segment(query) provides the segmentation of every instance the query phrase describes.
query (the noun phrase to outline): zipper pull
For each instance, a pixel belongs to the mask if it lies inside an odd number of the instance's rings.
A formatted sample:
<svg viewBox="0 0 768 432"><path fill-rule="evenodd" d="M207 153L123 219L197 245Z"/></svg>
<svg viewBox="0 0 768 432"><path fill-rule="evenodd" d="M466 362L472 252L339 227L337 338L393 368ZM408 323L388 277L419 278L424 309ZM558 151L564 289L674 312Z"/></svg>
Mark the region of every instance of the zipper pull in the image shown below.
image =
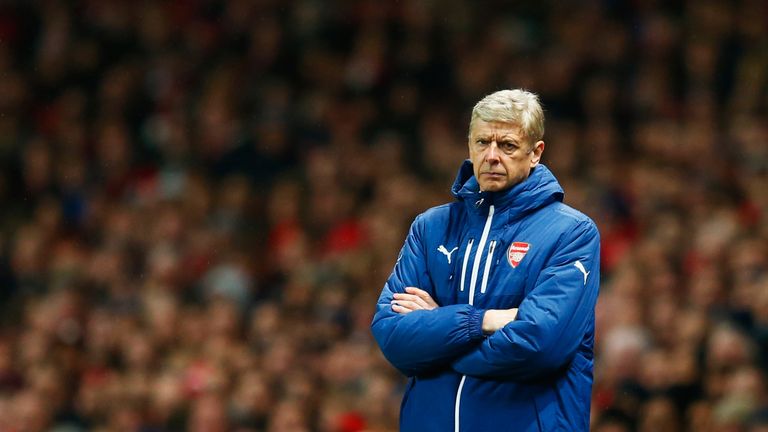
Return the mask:
<svg viewBox="0 0 768 432"><path fill-rule="evenodd" d="M464 257L462 267L460 281L460 291L464 292L465 279L467 266L474 239L470 238L464 253Z"/></svg>

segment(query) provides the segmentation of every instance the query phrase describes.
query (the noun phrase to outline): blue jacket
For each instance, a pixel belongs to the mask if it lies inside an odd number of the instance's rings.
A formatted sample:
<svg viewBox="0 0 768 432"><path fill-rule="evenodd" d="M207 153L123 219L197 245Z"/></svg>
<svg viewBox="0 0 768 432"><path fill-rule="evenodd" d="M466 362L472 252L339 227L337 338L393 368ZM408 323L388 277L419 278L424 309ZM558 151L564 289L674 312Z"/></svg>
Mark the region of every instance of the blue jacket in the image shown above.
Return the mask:
<svg viewBox="0 0 768 432"><path fill-rule="evenodd" d="M480 192L469 161L464 161L452 190L457 201L427 210L415 219L393 270L382 291L372 325L372 332L386 358L409 379L401 407L400 431L588 431L593 369L594 310L599 288L599 234L594 223L583 214L562 203L563 190L547 167L539 164L525 181L502 192ZM427 291L440 307L401 315L391 310L392 295L410 285ZM485 309L519 308L517 319L488 337L482 334L481 326Z"/></svg>

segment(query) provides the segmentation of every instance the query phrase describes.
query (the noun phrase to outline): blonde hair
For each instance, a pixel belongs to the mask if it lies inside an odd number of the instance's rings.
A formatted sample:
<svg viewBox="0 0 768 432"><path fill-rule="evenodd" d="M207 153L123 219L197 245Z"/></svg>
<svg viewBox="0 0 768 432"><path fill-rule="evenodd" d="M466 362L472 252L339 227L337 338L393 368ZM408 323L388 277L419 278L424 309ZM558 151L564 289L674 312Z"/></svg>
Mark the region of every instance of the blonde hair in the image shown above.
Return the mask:
<svg viewBox="0 0 768 432"><path fill-rule="evenodd" d="M470 133L474 124L477 119L489 122L495 121L514 124L520 127L521 131L530 141L531 146L544 137L544 114L538 96L534 93L520 89L498 91L486 96L475 105L472 112L469 129Z"/></svg>

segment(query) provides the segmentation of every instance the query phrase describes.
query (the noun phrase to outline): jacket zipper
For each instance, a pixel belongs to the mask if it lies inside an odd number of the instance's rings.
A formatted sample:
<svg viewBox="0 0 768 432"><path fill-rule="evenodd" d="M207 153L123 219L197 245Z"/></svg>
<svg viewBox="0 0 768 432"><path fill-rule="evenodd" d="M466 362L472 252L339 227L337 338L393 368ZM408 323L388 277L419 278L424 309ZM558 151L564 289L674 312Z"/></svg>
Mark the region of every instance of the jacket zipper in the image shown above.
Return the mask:
<svg viewBox="0 0 768 432"><path fill-rule="evenodd" d="M474 257L472 273L470 281L469 296L469 304L474 305L475 285L476 285L480 261L479 260L481 253L484 249L492 223L495 207L491 204L483 231ZM463 375L458 388L456 397L454 417L454 431L459 432L460 408L461 397L464 384L466 380L466 375ZM465 273L469 253L471 250L472 241L471 239L465 253L462 271L461 283L462 291L464 286ZM484 281L487 277L488 267L486 263Z"/></svg>
<svg viewBox="0 0 768 432"><path fill-rule="evenodd" d="M469 304L473 306L474 300L475 288L477 281L478 274L481 256L480 255L484 249L491 226L495 208L492 204L489 208L488 216L474 257L472 273L470 283Z"/></svg>
<svg viewBox="0 0 768 432"><path fill-rule="evenodd" d="M489 273L494 251L495 250L496 240L490 241L490 245L486 260L482 281L481 286L481 293L484 294L486 290Z"/></svg>

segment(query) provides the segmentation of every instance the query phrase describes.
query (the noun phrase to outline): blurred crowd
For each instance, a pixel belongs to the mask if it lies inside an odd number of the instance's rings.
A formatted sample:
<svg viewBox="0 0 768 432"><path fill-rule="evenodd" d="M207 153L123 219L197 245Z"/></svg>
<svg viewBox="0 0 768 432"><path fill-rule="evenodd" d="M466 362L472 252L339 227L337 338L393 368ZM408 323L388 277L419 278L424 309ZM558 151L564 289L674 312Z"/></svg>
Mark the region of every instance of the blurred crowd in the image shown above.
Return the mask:
<svg viewBox="0 0 768 432"><path fill-rule="evenodd" d="M592 424L595 432L767 432L768 426L768 4L760 0L527 2L252 0L9 0L0 5L0 432L156 431L323 432L395 431L404 380L381 356L368 330L375 303L414 215L450 199L449 187L466 150L468 117L475 100L500 88L523 87L541 94L547 117L545 162L564 185L567 202L595 219L602 233L602 285L598 308Z"/></svg>

